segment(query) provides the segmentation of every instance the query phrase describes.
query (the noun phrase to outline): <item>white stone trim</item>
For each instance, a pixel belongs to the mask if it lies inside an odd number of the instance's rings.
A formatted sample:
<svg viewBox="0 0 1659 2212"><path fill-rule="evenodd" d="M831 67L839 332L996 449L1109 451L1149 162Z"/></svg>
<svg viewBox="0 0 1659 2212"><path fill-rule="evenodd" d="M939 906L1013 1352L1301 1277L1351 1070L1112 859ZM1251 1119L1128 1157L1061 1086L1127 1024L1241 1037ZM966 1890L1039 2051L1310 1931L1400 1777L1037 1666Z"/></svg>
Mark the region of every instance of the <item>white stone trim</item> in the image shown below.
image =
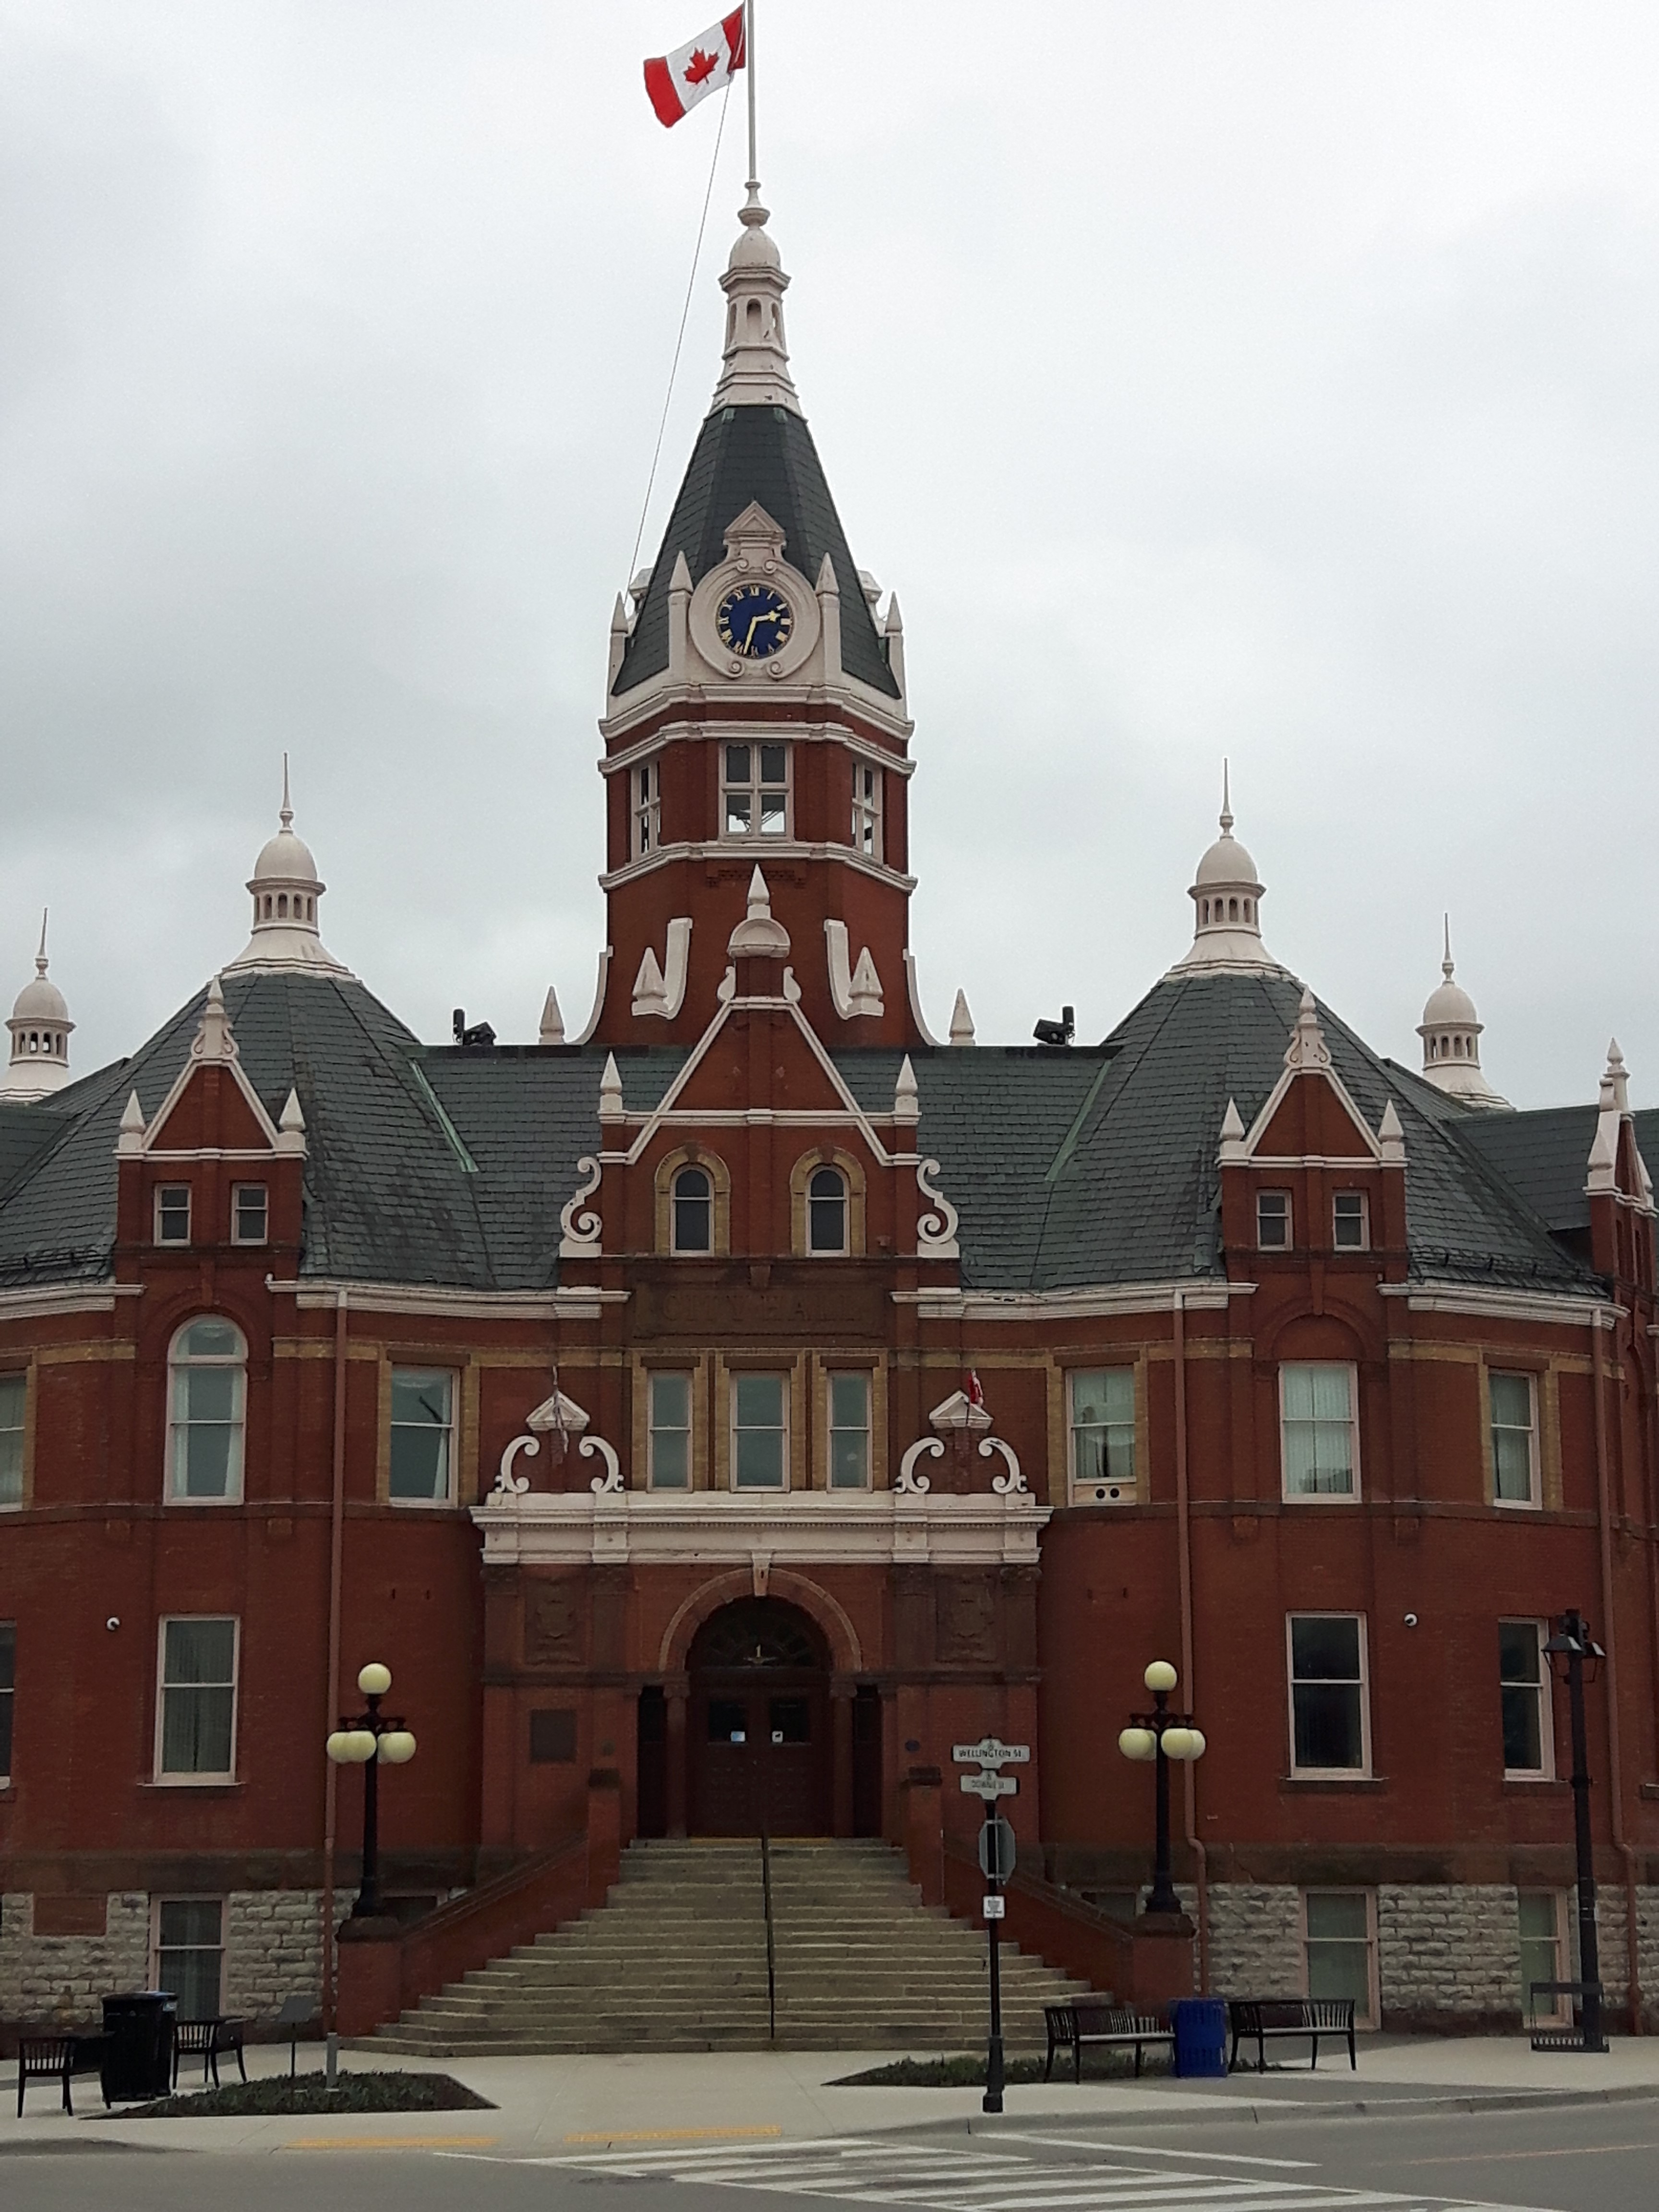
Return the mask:
<svg viewBox="0 0 1659 2212"><path fill-rule="evenodd" d="M598 1319L602 1306L625 1304L633 1294L626 1290L583 1286L542 1292L468 1291L460 1287L406 1285L326 1279L289 1280L266 1277L267 1291L294 1295L298 1310L334 1310L339 1292L349 1292L352 1311L418 1315L450 1318L566 1321Z"/></svg>
<svg viewBox="0 0 1659 2212"><path fill-rule="evenodd" d="M630 859L616 870L603 872L598 879L600 890L607 891L674 862L745 862L757 858L766 865L782 860L842 862L870 878L908 894L915 890L918 880L866 855L853 847L835 842L810 843L790 837L761 839L758 836L726 840L668 842L659 845L651 854Z"/></svg>
<svg viewBox="0 0 1659 2212"><path fill-rule="evenodd" d="M0 1291L0 1318L22 1319L116 1310L118 1300L143 1296L143 1285L106 1281L80 1285L28 1286Z"/></svg>
<svg viewBox="0 0 1659 2212"><path fill-rule="evenodd" d="M1231 1298L1253 1296L1258 1286L1253 1283L1202 1281L1195 1283L1150 1283L1095 1286L1051 1293L963 1291L944 1286L890 1292L892 1303L917 1306L921 1319L963 1320L972 1322L1045 1322L1106 1316L1168 1312L1177 1291L1184 1310L1225 1310Z"/></svg>
<svg viewBox="0 0 1659 2212"><path fill-rule="evenodd" d="M1488 1318L1612 1329L1618 1320L1626 1317L1628 1310L1601 1299L1446 1283L1381 1283L1376 1285L1379 1296L1407 1299L1409 1311L1454 1313Z"/></svg>

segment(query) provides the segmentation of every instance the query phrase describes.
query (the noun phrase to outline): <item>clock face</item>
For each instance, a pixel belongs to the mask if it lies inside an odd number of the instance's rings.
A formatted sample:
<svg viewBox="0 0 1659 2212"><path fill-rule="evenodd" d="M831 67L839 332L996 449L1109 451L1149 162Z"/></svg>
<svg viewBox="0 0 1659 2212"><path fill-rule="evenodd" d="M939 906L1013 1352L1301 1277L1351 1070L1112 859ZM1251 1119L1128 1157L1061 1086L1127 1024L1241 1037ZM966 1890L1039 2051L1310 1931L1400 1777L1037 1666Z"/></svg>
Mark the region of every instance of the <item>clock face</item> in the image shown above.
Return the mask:
<svg viewBox="0 0 1659 2212"><path fill-rule="evenodd" d="M727 592L720 602L716 613L717 631L723 644L736 655L758 661L773 656L787 643L793 628L793 613L787 599L770 586L757 582L743 582Z"/></svg>

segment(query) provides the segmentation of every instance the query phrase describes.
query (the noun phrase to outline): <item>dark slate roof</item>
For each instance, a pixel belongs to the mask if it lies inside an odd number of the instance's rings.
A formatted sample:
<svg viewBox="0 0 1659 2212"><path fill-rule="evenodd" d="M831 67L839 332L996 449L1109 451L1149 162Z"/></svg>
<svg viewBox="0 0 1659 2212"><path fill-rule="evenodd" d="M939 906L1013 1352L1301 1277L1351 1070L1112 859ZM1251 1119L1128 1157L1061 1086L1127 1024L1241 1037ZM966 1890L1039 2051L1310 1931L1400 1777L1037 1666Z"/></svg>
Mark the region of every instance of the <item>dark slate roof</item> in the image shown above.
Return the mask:
<svg viewBox="0 0 1659 2212"><path fill-rule="evenodd" d="M1214 1276L1219 1267L1216 1146L1230 1096L1249 1124L1278 1079L1299 992L1288 977L1165 978L1098 1047L915 1050L923 1154L939 1161L939 1188L960 1212L963 1282L979 1290L1023 1291ZM579 1158L597 1149L602 1047L505 1047L481 1052L424 1046L357 981L301 975L228 976L223 988L244 1069L274 1119L294 1086L307 1121L305 1273L503 1291L545 1289L556 1282L560 1211L577 1187ZM1373 1128L1391 1097L1405 1128L1411 1265L1416 1275L1585 1291L1594 1281L1550 1236L1549 1190L1522 1155L1525 1127L1553 1117L1476 1115L1372 1052L1328 1010L1320 1010L1336 1068ZM136 1054L35 1105L0 1109L0 1284L104 1276L113 1237L118 1121L131 1089L153 1115L185 1061L203 1002L198 995ZM686 1058L678 1048L618 1048L625 1103L637 1112L660 1100ZM889 1110L902 1055L896 1050L848 1050L834 1056L855 1098L870 1110ZM1581 1184L1594 1109L1571 1109L1547 1158L1575 1158Z"/></svg>
<svg viewBox="0 0 1659 2212"><path fill-rule="evenodd" d="M758 501L784 531L786 558L815 586L823 557L830 554L840 593L842 665L850 675L892 698L899 696L809 428L803 418L780 406L742 406L720 409L705 420L665 532L647 589L611 692L620 697L668 665L668 590L678 553L684 551L694 584L726 558L724 532L751 501Z"/></svg>
<svg viewBox="0 0 1659 2212"><path fill-rule="evenodd" d="M1589 1230L1590 1215L1587 1190L1588 1161L1597 1124L1598 1107L1594 1104L1512 1113L1484 1113L1468 1122L1466 1137L1558 1235ZM1659 1109L1638 1110L1633 1116L1638 1147L1650 1167L1659 1154Z"/></svg>

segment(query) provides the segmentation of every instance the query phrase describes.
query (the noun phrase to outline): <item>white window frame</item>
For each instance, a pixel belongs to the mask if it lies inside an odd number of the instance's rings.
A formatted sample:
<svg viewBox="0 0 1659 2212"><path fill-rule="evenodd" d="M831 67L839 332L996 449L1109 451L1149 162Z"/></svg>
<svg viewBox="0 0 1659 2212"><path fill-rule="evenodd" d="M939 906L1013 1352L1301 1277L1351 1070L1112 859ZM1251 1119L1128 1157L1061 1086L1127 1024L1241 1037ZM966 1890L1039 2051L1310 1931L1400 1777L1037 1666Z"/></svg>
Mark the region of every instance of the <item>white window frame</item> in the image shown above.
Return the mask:
<svg viewBox="0 0 1659 2212"><path fill-rule="evenodd" d="M25 1460L28 1413L29 1370L26 1368L0 1370L0 1391L10 1398L15 1385L18 1415L15 1425L9 1424L0 1428L0 1443L9 1451L15 1449L16 1462L16 1488L15 1496L0 1490L0 1511L21 1510L25 1502Z"/></svg>
<svg viewBox="0 0 1659 2212"><path fill-rule="evenodd" d="M152 1242L157 1248L174 1249L188 1249L191 1243L193 1229L193 1191L189 1182L157 1183L153 1192ZM184 1193L185 1224L184 1236L164 1237L162 1233L163 1200L167 1194Z"/></svg>
<svg viewBox="0 0 1659 2212"><path fill-rule="evenodd" d="M1370 1194L1363 1190L1337 1190L1331 1194L1331 1230L1332 1250L1340 1252L1368 1252L1371 1249ZM1348 1200L1357 1200L1358 1209L1359 1235L1357 1242L1345 1243L1339 1237L1337 1209L1340 1202Z"/></svg>
<svg viewBox="0 0 1659 2212"><path fill-rule="evenodd" d="M1309 1608L1286 1613L1285 1619L1285 1650L1286 1667L1287 1718L1291 1779L1353 1782L1372 1778L1372 1748L1370 1702L1368 1616L1364 1613L1330 1608ZM1296 1692L1299 1679L1310 1686L1339 1680L1349 1687L1350 1678L1317 1677L1297 1678L1295 1672L1293 1626L1297 1620L1356 1620L1358 1626L1358 1648L1361 1765L1358 1767L1316 1768L1300 1766L1297 1762Z"/></svg>
<svg viewBox="0 0 1659 2212"><path fill-rule="evenodd" d="M240 1713L240 1617L213 1613L198 1614L164 1614L158 1620L155 1661L155 1704L152 1781L155 1785L171 1788L222 1786L237 1781L236 1766ZM166 1676L167 1626L173 1622L221 1621L229 1620L233 1626L229 1765L226 1771L165 1771L162 1765L167 1686ZM179 1688L227 1686L222 1685L177 1685Z"/></svg>
<svg viewBox="0 0 1659 2212"><path fill-rule="evenodd" d="M884 859L884 771L881 767L854 754L853 760L853 797L851 812L851 841L854 850L878 865Z"/></svg>
<svg viewBox="0 0 1659 2212"><path fill-rule="evenodd" d="M1574 1978L1574 1928L1571 1893L1526 1885L1516 1886L1517 1951L1522 1940L1520 1926L1520 1910L1522 1899L1528 1896L1546 1896L1553 1909L1556 1973L1547 1978L1562 1981ZM1548 2010L1532 2016L1527 2008L1529 1997L1528 1979L1522 1972L1520 1996L1523 2028L1528 2026L1547 2027L1566 2024L1571 2000L1557 1996Z"/></svg>
<svg viewBox="0 0 1659 2212"><path fill-rule="evenodd" d="M219 1508L241 1504L245 1497L247 1429L247 1374L249 1351L246 1334L227 1315L210 1312L193 1316L175 1331L168 1347L164 1499L170 1507ZM191 1424L179 1418L179 1375L208 1368L234 1370L239 1379L234 1395L234 1413L231 1423L233 1446L224 1492L193 1494L179 1487L181 1435ZM241 1349L236 1355L200 1355L181 1358L179 1349L191 1329L204 1321L231 1328Z"/></svg>
<svg viewBox="0 0 1659 2212"><path fill-rule="evenodd" d="M727 1370L728 1392L729 1486L732 1491L756 1496L778 1496L790 1490L792 1376L787 1369L758 1368ZM781 1480L775 1484L740 1484L738 1479L739 1437L741 1433L776 1433L773 1424L750 1431L741 1430L738 1420L739 1382L761 1376L775 1381L780 1388L781 1432Z"/></svg>
<svg viewBox="0 0 1659 2212"><path fill-rule="evenodd" d="M1488 1364L1486 1370L1487 1449L1492 1468L1492 1500L1495 1507L1508 1510L1528 1511L1539 1510L1541 1504L1541 1465L1539 1378L1535 1372L1528 1369L1496 1367ZM1495 1378L1525 1380L1528 1386L1529 1418L1528 1434L1528 1493L1522 1498L1500 1496L1496 1415L1492 1387ZM1512 1425L1504 1424L1507 1431L1514 1434Z"/></svg>
<svg viewBox="0 0 1659 2212"><path fill-rule="evenodd" d="M1498 1623L1500 1632L1506 1627L1530 1627L1535 1634L1538 1656L1538 1678L1535 1685L1507 1680L1503 1672L1500 1645L1498 1679L1500 1698L1500 1748L1502 1744L1502 1700L1506 1689L1535 1688L1540 1763L1536 1769L1515 1769L1505 1765L1503 1771L1505 1782L1539 1783L1555 1779L1553 1708L1549 1664L1544 1648L1550 1632L1549 1621L1530 1616L1503 1615Z"/></svg>
<svg viewBox="0 0 1659 2212"><path fill-rule="evenodd" d="M1356 2008L1355 2028L1374 2032L1380 2024L1380 1989L1376 1892L1373 1889L1334 1886L1321 1886L1313 1889L1302 1889L1298 1894L1301 1978L1304 1995L1311 1995L1309 1949L1310 1941L1331 1939L1311 1938L1308 1923L1308 1903L1310 1896L1362 1896L1366 1905L1366 1928L1367 2000L1364 2015Z"/></svg>
<svg viewBox="0 0 1659 2212"><path fill-rule="evenodd" d="M1279 1417L1281 1499L1287 1504L1314 1507L1351 1504L1360 1499L1362 1491L1358 1368L1356 1363L1341 1361L1293 1360L1280 1362L1278 1371ZM1289 1480L1289 1457L1286 1448L1285 1377L1291 1370L1323 1368L1344 1370L1348 1376L1351 1485L1346 1491L1291 1490Z"/></svg>
<svg viewBox="0 0 1659 2212"><path fill-rule="evenodd" d="M699 1257L711 1257L716 1251L718 1185L713 1170L700 1159L684 1161L675 1168L669 1180L668 1194L669 1247L671 1255ZM688 1203L706 1203L708 1212L708 1242L700 1245L682 1245L679 1241L678 1187L681 1179L690 1172L702 1175L708 1187L706 1200L688 1200Z"/></svg>
<svg viewBox="0 0 1659 2212"><path fill-rule="evenodd" d="M696 1430L696 1382L694 1371L689 1369L654 1368L646 1370L647 1487L653 1490L659 1487L671 1493L688 1494L695 1485L693 1444ZM659 1433L684 1437L684 1481L659 1484L657 1472L657 1437ZM682 1382L685 1392L685 1424L683 1429L657 1420L656 1386L660 1379L671 1379Z"/></svg>
<svg viewBox="0 0 1659 2212"><path fill-rule="evenodd" d="M661 753L654 754L629 771L631 857L641 860L660 848L660 791Z"/></svg>
<svg viewBox="0 0 1659 2212"><path fill-rule="evenodd" d="M236 1182L231 1187L230 1242L234 1245L244 1247L263 1247L270 1242L270 1186L263 1182ZM259 1216L263 1224L258 1235L245 1234L242 1224L242 1198L244 1194L258 1194Z"/></svg>
<svg viewBox="0 0 1659 2212"><path fill-rule="evenodd" d="M0 1621L0 1630L8 1632L10 1649L10 1680L0 1685L0 1706L3 1706L8 1724L0 1737L7 1747L7 1756L0 1764L0 1788L9 1787L15 1765L15 1729L16 1711L15 1690L16 1652L16 1621Z"/></svg>
<svg viewBox="0 0 1659 2212"><path fill-rule="evenodd" d="M386 1502L396 1508L428 1510L453 1509L459 1502L457 1446L459 1426L459 1375L449 1366L392 1363L388 1381L387 1416ZM398 1428L414 1429L418 1433L441 1433L445 1439L443 1492L434 1498L400 1493L392 1488L393 1446ZM441 1377L448 1383L448 1418L440 1431L437 1425L398 1421L395 1415L397 1380L398 1376L427 1378Z"/></svg>
<svg viewBox="0 0 1659 2212"><path fill-rule="evenodd" d="M1137 1431L1138 1380L1133 1364L1121 1361L1106 1363L1102 1367L1069 1368L1066 1370L1066 1401L1068 1489L1072 1503L1109 1505L1136 1503L1139 1496L1139 1458ZM1077 1445L1079 1426L1075 1392L1079 1376L1115 1372L1129 1376L1131 1408L1128 1423L1103 1423L1106 1431L1127 1425L1130 1433L1131 1474L1121 1497L1115 1498L1098 1494L1112 1487L1109 1476L1099 1480L1082 1477L1079 1470Z"/></svg>
<svg viewBox="0 0 1659 2212"><path fill-rule="evenodd" d="M793 839L793 747L787 740L757 739L722 741L720 756L720 840L724 842L771 845ZM784 799L781 827L763 830L763 811L760 803L762 793L781 791ZM732 827L728 794L745 794L751 802L750 819L747 829ZM763 776L761 752L776 749L783 753L782 781ZM749 752L750 773L747 780L734 780L730 774L731 755L740 749Z"/></svg>
<svg viewBox="0 0 1659 2212"><path fill-rule="evenodd" d="M825 1486L847 1494L871 1490L873 1483L874 1437L873 1433L873 1376L868 1369L841 1368L826 1370L824 1381ZM862 1479L856 1484L836 1481L836 1440L838 1435L861 1434L864 1444ZM863 1423L854 1428L836 1422L836 1383L856 1382L862 1386Z"/></svg>
<svg viewBox="0 0 1659 2212"><path fill-rule="evenodd" d="M167 1987L161 1978L161 1957L164 1948L169 1951L216 1951L219 1963L218 1979L219 2017L225 2014L226 1921L228 1899L221 1893L174 1893L153 1896L150 1900L149 1985L152 1990ZM217 1945L163 1945L161 1939L162 1911L167 1905L216 1904L219 1910L219 1941ZM181 2011L179 2016L181 2021L186 2017Z"/></svg>
<svg viewBox="0 0 1659 2212"><path fill-rule="evenodd" d="M1293 1194L1283 1189L1260 1189L1255 1194L1255 1249L1266 1252L1288 1252L1294 1249L1295 1210ZM1262 1201L1267 1199L1282 1200L1284 1204L1284 1224L1285 1234L1282 1243L1267 1243L1263 1237Z"/></svg>

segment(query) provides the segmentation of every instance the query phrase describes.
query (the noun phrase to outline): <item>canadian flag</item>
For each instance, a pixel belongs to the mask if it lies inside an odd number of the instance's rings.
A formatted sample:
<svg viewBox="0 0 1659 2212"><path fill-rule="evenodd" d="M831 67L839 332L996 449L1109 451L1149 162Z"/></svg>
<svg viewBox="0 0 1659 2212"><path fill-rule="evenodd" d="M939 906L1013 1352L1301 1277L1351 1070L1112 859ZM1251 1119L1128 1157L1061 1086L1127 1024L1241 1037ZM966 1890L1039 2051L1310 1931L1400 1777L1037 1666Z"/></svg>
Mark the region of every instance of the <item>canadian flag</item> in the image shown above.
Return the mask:
<svg viewBox="0 0 1659 2212"><path fill-rule="evenodd" d="M970 1407L976 1408L983 1408L985 1402L983 1389L976 1370L969 1370L968 1376L968 1397Z"/></svg>
<svg viewBox="0 0 1659 2212"><path fill-rule="evenodd" d="M737 70L745 66L745 9L738 7L696 38L665 57L648 59L644 64L645 86L657 116L664 126L672 126L701 100L727 85Z"/></svg>

